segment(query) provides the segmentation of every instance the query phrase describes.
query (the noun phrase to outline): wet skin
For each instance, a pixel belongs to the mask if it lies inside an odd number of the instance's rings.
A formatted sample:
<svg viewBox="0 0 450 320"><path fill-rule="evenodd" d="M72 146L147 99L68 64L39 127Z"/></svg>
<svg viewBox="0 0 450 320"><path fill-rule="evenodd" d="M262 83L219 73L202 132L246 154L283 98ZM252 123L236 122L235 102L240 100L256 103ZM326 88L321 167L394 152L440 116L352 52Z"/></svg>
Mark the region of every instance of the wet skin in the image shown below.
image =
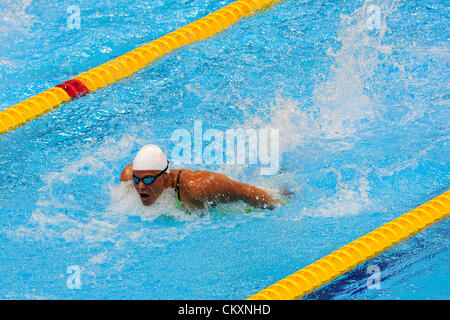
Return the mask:
<svg viewBox="0 0 450 320"><path fill-rule="evenodd" d="M281 205L285 204L280 200L276 199L265 191L261 189L251 185L239 182L222 174L218 173L203 171L195 171L183 169L180 177L179 186L179 194L180 200L193 210L204 208L206 203L229 202L241 200L253 206L264 208L273 209L276 204ZM142 202L145 206L153 204L166 188L175 188L179 170L173 170L160 176L150 185L146 185L141 181L147 176L154 176L162 171L156 170L133 170L131 162L123 171L120 178L120 182L132 180L134 175L141 180L138 184L133 182L134 187L139 195Z"/></svg>

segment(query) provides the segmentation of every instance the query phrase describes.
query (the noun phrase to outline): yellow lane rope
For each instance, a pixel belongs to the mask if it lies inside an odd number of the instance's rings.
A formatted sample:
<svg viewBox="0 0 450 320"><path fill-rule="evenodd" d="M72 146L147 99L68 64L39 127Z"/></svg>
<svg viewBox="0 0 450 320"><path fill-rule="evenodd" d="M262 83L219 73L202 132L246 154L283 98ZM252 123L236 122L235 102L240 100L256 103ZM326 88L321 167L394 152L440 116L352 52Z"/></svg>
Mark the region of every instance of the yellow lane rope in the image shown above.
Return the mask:
<svg viewBox="0 0 450 320"><path fill-rule="evenodd" d="M449 190L411 211L399 217L367 234L298 271L291 275L248 298L250 300L290 300L297 299L327 283L360 264L383 252L403 240L408 238L436 222L447 217L450 212L450 190Z"/></svg>
<svg viewBox="0 0 450 320"><path fill-rule="evenodd" d="M142 69L155 60L172 51L185 45L208 38L232 25L243 17L264 9L281 0L239 0L228 5L219 10L181 28L133 50L115 59L81 74L72 79L46 91L42 92L0 112L0 135L50 111L65 102L118 81Z"/></svg>

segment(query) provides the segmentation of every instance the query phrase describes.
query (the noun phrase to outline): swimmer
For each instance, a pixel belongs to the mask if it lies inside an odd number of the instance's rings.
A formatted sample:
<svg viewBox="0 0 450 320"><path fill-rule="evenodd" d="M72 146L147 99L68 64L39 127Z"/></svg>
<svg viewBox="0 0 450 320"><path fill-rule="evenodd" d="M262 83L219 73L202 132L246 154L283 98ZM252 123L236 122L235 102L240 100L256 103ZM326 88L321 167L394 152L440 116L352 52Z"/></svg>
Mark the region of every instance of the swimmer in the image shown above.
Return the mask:
<svg viewBox="0 0 450 320"><path fill-rule="evenodd" d="M166 188L174 188L177 206L182 210L184 205L191 210L204 209L208 203L221 203L241 200L250 205L256 207L273 209L278 205L285 205L282 201L275 198L265 191L252 185L239 182L222 174L213 172L201 171L196 171L185 169L175 169L169 170L169 161L161 149L155 145L150 144L144 146L137 154L132 163L126 166L121 174L120 182L132 180L135 189L139 195L143 205L148 206L154 203Z"/></svg>

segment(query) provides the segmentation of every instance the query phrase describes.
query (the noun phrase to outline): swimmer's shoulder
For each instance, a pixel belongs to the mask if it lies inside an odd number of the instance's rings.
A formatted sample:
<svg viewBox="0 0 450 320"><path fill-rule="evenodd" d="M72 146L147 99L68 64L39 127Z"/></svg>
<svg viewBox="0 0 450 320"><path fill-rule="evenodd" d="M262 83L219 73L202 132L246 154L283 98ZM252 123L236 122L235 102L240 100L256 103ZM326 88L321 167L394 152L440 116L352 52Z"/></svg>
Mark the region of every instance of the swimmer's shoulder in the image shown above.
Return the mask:
<svg viewBox="0 0 450 320"><path fill-rule="evenodd" d="M127 181L131 180L132 179L133 163L131 163L127 165L123 170L120 177L120 182Z"/></svg>
<svg viewBox="0 0 450 320"><path fill-rule="evenodd" d="M224 180L224 179L229 180L233 180L223 174L214 172L206 171L197 171L186 169L182 169L181 175L181 179L188 183L200 184L204 185L209 183L220 182Z"/></svg>
<svg viewBox="0 0 450 320"><path fill-rule="evenodd" d="M228 191L234 187L234 185L238 183L236 180L230 178L223 174L214 172L206 171L202 171L184 170L183 168L181 175L180 181L180 185L184 190L195 198L198 199L208 198L212 194L214 194Z"/></svg>

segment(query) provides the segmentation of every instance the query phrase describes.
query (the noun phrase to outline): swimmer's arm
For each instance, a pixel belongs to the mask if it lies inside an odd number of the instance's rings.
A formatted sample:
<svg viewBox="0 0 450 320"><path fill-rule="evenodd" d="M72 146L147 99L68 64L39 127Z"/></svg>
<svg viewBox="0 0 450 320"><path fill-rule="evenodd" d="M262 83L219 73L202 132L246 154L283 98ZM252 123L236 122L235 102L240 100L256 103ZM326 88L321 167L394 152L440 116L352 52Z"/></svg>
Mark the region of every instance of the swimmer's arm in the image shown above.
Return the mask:
<svg viewBox="0 0 450 320"><path fill-rule="evenodd" d="M232 192L236 195L238 199L243 201L253 206L257 207L266 208L271 210L274 209L276 204L283 205L285 204L280 200L275 198L271 195L265 191L259 188L249 184L237 182L235 182L232 188Z"/></svg>
<svg viewBox="0 0 450 320"><path fill-rule="evenodd" d="M239 182L222 174L214 173L214 178L209 180L209 183L204 184L207 190L203 190L209 193L208 199L212 200L218 195L225 195L225 200L229 199L234 201L241 200L253 206L263 208L274 209L276 204L285 205L282 201L275 198L265 191L259 188L249 184Z"/></svg>
<svg viewBox="0 0 450 320"><path fill-rule="evenodd" d="M120 182L122 182L132 180L132 163L131 163L125 167L122 172L120 178Z"/></svg>

